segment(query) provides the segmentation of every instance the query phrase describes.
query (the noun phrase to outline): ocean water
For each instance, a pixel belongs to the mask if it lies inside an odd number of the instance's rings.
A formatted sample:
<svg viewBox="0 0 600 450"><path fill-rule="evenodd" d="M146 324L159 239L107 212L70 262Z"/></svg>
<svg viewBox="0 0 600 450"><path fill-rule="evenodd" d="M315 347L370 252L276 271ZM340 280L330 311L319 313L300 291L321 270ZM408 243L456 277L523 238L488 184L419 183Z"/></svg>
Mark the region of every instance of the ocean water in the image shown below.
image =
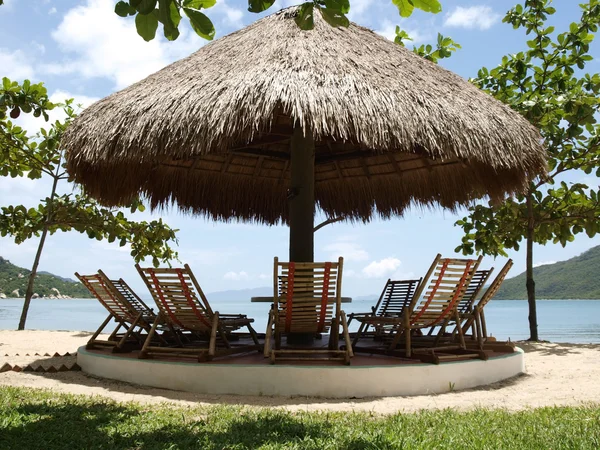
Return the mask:
<svg viewBox="0 0 600 450"><path fill-rule="evenodd" d="M600 343L600 300L547 300L537 302L539 332L540 338L554 342L585 343ZM26 329L52 330L95 331L108 314L98 301L90 299L51 300L35 299L31 302ZM528 306L526 301L520 300L491 301L485 308L488 333L500 339L522 340L528 338ZM255 319L254 326L257 331L265 332L270 303L253 303L248 302L212 302L211 307L221 313L243 313ZM0 329L16 329L23 303L23 299L0 299ZM369 311L374 302L370 301L355 301L342 306L346 313ZM356 328L356 322L350 325L351 331Z"/></svg>

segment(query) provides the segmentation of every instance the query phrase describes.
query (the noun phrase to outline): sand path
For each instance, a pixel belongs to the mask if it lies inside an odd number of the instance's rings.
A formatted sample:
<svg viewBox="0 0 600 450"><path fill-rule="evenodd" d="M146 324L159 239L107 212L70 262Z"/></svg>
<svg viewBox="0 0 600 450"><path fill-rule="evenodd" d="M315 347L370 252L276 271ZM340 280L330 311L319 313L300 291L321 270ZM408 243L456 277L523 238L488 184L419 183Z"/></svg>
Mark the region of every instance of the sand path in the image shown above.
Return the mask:
<svg viewBox="0 0 600 450"><path fill-rule="evenodd" d="M513 410L535 407L561 405L577 405L589 402L600 404L600 345L563 344L549 343L532 344L524 342L518 345L526 351L527 374L487 387L437 395L344 400L333 400L299 397L291 398L206 395L151 388L93 377L80 372L68 372L49 374L7 372L0 373L0 384L50 389L59 392L105 397L120 401L133 401L146 404L166 402L182 405L196 405L225 404L283 408L289 410L369 411L383 414L442 408L470 409L478 407L502 408ZM23 365L43 361L43 365L69 363L74 361L73 357L56 358L23 356L27 353L34 354L74 352L87 341L89 333L56 331L0 331L0 367L5 363Z"/></svg>

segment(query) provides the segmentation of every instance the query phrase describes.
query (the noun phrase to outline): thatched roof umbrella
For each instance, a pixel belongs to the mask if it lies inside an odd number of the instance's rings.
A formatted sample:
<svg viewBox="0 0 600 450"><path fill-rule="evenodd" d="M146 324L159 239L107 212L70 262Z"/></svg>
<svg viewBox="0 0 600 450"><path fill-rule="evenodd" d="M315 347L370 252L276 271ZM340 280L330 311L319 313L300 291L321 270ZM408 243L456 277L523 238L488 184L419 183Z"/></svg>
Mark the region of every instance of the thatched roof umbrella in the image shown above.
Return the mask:
<svg viewBox="0 0 600 450"><path fill-rule="evenodd" d="M297 10L290 7L218 40L149 77L88 107L70 126L61 142L68 151L68 171L89 193L107 205L122 205L137 193L147 197L154 207L176 202L180 209L221 220L242 220L267 224L290 223L290 260L311 262L313 254L314 204L328 216L367 221L376 216L387 218L401 214L410 204L435 205L451 208L487 195L494 199L524 189L528 180L545 171L545 154L538 131L518 114L458 76L357 25L335 29L315 13L315 30L302 32L293 20Z"/></svg>

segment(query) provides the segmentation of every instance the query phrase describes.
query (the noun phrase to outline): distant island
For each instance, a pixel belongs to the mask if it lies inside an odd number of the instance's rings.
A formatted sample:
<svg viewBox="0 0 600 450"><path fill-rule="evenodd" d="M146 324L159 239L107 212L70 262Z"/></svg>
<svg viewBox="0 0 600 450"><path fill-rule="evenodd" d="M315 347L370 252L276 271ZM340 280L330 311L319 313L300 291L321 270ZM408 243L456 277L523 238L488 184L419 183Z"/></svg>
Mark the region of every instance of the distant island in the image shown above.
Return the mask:
<svg viewBox="0 0 600 450"><path fill-rule="evenodd" d="M45 272L39 272L36 277L34 288L34 298L46 298L50 299L63 298L90 298L91 296L88 290L79 282L71 279L58 276ZM25 296L30 270L16 266L6 259L0 256L0 298L21 298Z"/></svg>
<svg viewBox="0 0 600 450"><path fill-rule="evenodd" d="M533 268L537 299L600 299L600 246L596 246L578 256L565 261L540 266ZM513 299L518 300L527 298L525 272L515 277L505 280L494 299Z"/></svg>

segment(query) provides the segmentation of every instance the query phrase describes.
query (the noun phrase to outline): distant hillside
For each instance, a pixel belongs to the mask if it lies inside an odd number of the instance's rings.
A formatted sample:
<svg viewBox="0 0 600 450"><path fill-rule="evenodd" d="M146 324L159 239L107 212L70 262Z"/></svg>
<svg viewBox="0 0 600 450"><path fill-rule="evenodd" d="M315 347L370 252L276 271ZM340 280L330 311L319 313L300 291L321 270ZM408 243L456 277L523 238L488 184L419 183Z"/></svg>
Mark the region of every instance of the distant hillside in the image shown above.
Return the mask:
<svg viewBox="0 0 600 450"><path fill-rule="evenodd" d="M576 257L563 261L534 268L534 278L536 285L536 298L541 299L600 299L600 246L596 246ZM525 272L505 281L494 299L527 299Z"/></svg>
<svg viewBox="0 0 600 450"><path fill-rule="evenodd" d="M39 272L34 285L34 293L36 293L41 297L46 297L58 294L51 289L57 289L62 296L67 296L75 298L87 298L91 297L87 289L81 283L44 272ZM0 257L0 293L4 294L8 297L24 297L28 281L30 270L16 266L6 259ZM18 289L20 295L14 295L13 292Z"/></svg>

